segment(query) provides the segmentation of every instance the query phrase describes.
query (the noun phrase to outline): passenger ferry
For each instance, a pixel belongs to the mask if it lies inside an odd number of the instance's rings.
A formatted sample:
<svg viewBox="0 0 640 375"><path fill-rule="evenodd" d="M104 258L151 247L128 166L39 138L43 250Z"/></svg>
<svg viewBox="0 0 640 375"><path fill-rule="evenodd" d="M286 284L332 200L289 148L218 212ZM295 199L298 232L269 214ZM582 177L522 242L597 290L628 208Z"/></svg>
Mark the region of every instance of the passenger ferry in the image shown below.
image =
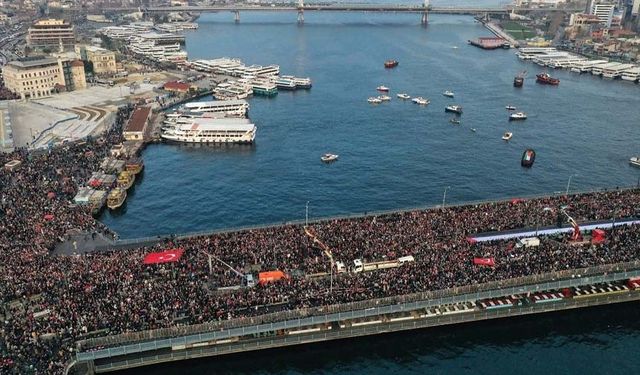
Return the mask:
<svg viewBox="0 0 640 375"><path fill-rule="evenodd" d="M631 68L622 72L620 77L624 80L633 82L637 82L640 78L640 67L635 67Z"/></svg>
<svg viewBox="0 0 640 375"><path fill-rule="evenodd" d="M252 87L254 95L265 96L269 97L274 96L278 94L278 90L277 86L273 83L266 81L254 81Z"/></svg>
<svg viewBox="0 0 640 375"><path fill-rule="evenodd" d="M168 141L183 143L211 144L216 143L231 143L250 144L254 142L257 127L247 119L235 119L196 119L190 124L184 124L162 134L161 137Z"/></svg>
<svg viewBox="0 0 640 375"><path fill-rule="evenodd" d="M275 84L278 89L289 90L296 90L297 86L294 80L282 77L275 81Z"/></svg>
<svg viewBox="0 0 640 375"><path fill-rule="evenodd" d="M312 87L312 82L310 78L306 77L304 78L286 75L281 76L281 78L285 79L292 80L296 87L296 89L311 89Z"/></svg>
<svg viewBox="0 0 640 375"><path fill-rule="evenodd" d="M172 115L171 118L178 118L184 116L186 112L195 114L200 113L218 113L230 117L246 117L249 109L249 103L245 100L226 100L222 101L218 100L219 101L193 102L184 104L181 108L183 112L182 114ZM170 118L168 114L166 118Z"/></svg>
<svg viewBox="0 0 640 375"><path fill-rule="evenodd" d="M108 195L107 200L107 204L108 208L114 210L122 206L126 198L127 194L126 190L118 187L112 189Z"/></svg>
<svg viewBox="0 0 640 375"><path fill-rule="evenodd" d="M122 189L127 190L132 186L135 180L135 175L127 171L123 171L118 175L117 182L118 187Z"/></svg>

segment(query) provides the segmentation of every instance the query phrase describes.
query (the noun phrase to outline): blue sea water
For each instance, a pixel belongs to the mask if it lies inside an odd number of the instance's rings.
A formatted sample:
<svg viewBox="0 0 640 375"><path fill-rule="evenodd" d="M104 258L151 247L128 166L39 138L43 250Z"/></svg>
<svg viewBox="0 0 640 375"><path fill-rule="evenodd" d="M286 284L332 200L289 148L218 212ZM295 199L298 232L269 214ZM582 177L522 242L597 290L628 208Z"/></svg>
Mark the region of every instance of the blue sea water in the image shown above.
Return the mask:
<svg viewBox="0 0 640 375"><path fill-rule="evenodd" d="M187 35L187 49L191 58L237 57L250 64L279 64L283 73L311 77L315 84L311 91L281 92L275 99L251 98L250 116L259 128L254 147L190 147L162 144L148 146L143 155L147 169L121 212L104 214L102 220L125 238L186 232L303 219L307 200L313 217L439 204L446 186L448 203L565 191L570 176L572 190L637 184L640 172L628 166L627 159L638 152L640 108L639 85L558 71L552 73L562 80L559 87L540 86L533 81L539 67L519 61L511 50L485 51L468 46L466 40L490 34L468 16L431 16L429 28L421 28L416 14L373 14L307 13L304 27L295 26L295 14L243 13L240 25L233 24L231 13L204 14L198 31ZM540 373L627 374L640 372L638 303L587 310L464 325L196 361L130 372L139 373L353 374L467 373L491 374ZM393 101L373 107L365 101L381 83L392 88ZM460 126L451 125L443 107L453 102L465 107ZM431 105L423 107L394 98L399 91L431 98ZM508 123L505 107L509 103L530 114L525 122ZM529 170L518 165L525 147L537 150L536 164ZM523 89L512 88L513 76L524 69L530 71ZM327 152L340 154L339 162L323 165L318 158ZM401 62L395 70L385 70L382 63L391 57ZM500 139L505 130L515 135L508 144ZM447 88L457 93L454 100L440 95Z"/></svg>

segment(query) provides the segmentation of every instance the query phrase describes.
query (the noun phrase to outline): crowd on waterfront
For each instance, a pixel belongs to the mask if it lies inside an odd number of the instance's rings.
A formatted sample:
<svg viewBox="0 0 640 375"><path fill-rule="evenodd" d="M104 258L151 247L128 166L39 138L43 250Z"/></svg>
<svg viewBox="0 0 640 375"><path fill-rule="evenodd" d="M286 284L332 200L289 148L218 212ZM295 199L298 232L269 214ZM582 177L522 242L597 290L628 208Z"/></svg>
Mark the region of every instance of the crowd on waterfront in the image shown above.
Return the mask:
<svg viewBox="0 0 640 375"><path fill-rule="evenodd" d="M326 247L312 241L300 224L181 239L167 238L154 245L126 250L61 257L52 253L56 244L75 232L110 232L85 209L70 203L78 188L98 166L112 144L120 141L121 125L129 112L121 111L114 128L101 139L67 145L38 154L21 150L0 157L2 165L11 160L23 161L18 169L1 174L2 198L0 206L0 373L60 373L73 353L75 341L84 338L222 320L274 311L356 301L486 282L567 269L640 259L640 226L622 227L607 233L607 242L596 247L568 245L566 236L545 240L534 250L515 248L512 241L473 243L466 238L478 233L526 227L547 226L566 221L565 212L580 222L588 220L610 220L635 216L640 199L640 189L622 190L431 209L356 218L328 220L310 224L309 228ZM410 255L416 260L400 267L361 273L332 273L328 251L334 260L351 265L356 258L368 262L388 260ZM279 269L290 276L280 281L250 288L220 289L243 284L242 274ZM147 253L181 247L186 251L179 262L149 265L142 261ZM497 261L494 268L473 265L473 257L492 257Z"/></svg>

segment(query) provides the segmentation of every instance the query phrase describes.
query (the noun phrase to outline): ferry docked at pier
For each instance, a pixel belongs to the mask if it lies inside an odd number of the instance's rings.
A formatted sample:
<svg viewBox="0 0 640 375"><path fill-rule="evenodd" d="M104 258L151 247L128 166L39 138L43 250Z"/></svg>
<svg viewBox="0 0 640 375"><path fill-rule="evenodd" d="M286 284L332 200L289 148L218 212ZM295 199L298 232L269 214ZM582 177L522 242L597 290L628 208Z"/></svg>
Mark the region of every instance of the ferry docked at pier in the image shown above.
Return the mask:
<svg viewBox="0 0 640 375"><path fill-rule="evenodd" d="M311 89L312 87L312 80L308 77L298 77L287 75L283 75L282 74L281 79L289 80L293 82L295 84L295 88L298 89Z"/></svg>
<svg viewBox="0 0 640 375"><path fill-rule="evenodd" d="M117 180L117 184L119 188L126 190L127 190L132 187L132 186L135 181L135 176L134 174L127 171L122 171L118 176Z"/></svg>
<svg viewBox="0 0 640 375"><path fill-rule="evenodd" d="M254 142L257 127L247 119L231 118L224 118L222 119L196 119L190 124L183 124L165 132L160 137L167 141L182 143L203 144L212 144L221 143L230 144L234 143L243 144L250 144Z"/></svg>
<svg viewBox="0 0 640 375"><path fill-rule="evenodd" d="M108 195L107 200L107 207L112 210L114 210L122 206L126 198L127 194L126 190L121 188L115 187L117 188L112 189Z"/></svg>
<svg viewBox="0 0 640 375"><path fill-rule="evenodd" d="M125 164L125 170L130 173L134 175L136 175L140 173L143 169L144 168L144 164L142 158L136 157L137 158L132 158L126 161Z"/></svg>
<svg viewBox="0 0 640 375"><path fill-rule="evenodd" d="M254 81L252 85L253 95L264 96L270 97L278 94L278 90L277 85L269 81L266 80L262 81Z"/></svg>
<svg viewBox="0 0 640 375"><path fill-rule="evenodd" d="M178 113L174 114L167 114L167 120L171 117L179 117L184 116L185 113L213 113L222 114L228 117L246 117L249 109L249 103L245 100L226 100L222 101L218 100L219 101L193 102L184 104L181 108L182 114Z"/></svg>

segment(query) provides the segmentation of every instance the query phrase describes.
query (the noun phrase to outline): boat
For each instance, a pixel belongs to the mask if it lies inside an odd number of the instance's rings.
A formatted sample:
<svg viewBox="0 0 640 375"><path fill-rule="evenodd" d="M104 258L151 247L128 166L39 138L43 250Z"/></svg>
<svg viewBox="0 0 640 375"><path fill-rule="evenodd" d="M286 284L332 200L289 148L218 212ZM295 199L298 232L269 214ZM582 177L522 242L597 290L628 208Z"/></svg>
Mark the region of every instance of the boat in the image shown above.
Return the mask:
<svg viewBox="0 0 640 375"><path fill-rule="evenodd" d="M401 93L397 94L397 97L404 100L411 99L410 95L409 95L405 93Z"/></svg>
<svg viewBox="0 0 640 375"><path fill-rule="evenodd" d="M278 89L276 85L270 82L259 82L255 81L252 86L253 94L259 96L265 96L269 97L274 96L278 94Z"/></svg>
<svg viewBox="0 0 640 375"><path fill-rule="evenodd" d="M503 140L508 141L512 138L513 134L510 132L505 132L503 136L502 137Z"/></svg>
<svg viewBox="0 0 640 375"><path fill-rule="evenodd" d="M510 111L515 110L516 110L516 107L515 106L507 105L505 108L505 109Z"/></svg>
<svg viewBox="0 0 640 375"><path fill-rule="evenodd" d="M376 97L369 97L367 100L368 103L373 104L378 104L382 103L382 100Z"/></svg>
<svg viewBox="0 0 640 375"><path fill-rule="evenodd" d="M294 80L282 77L275 81L275 84L278 90L282 89L283 90L296 90L297 86Z"/></svg>
<svg viewBox="0 0 640 375"><path fill-rule="evenodd" d="M328 163L332 162L338 159L339 155L327 153L322 156L321 157L321 161L327 163Z"/></svg>
<svg viewBox="0 0 640 375"><path fill-rule="evenodd" d="M298 89L311 89L312 87L312 82L310 78L306 77L304 78L286 75L282 75L281 79L289 80L293 82L295 84L295 88Z"/></svg>
<svg viewBox="0 0 640 375"><path fill-rule="evenodd" d="M193 115L205 113L212 114L218 114L231 117L244 117L247 115L249 108L249 103L245 100L239 100L236 99L232 100L228 100L220 101L222 100L186 103L180 107L180 111L169 114L166 115L166 121L171 123L176 121L187 114L193 114Z"/></svg>
<svg viewBox="0 0 640 375"><path fill-rule="evenodd" d="M526 149L523 153L521 160L521 166L524 167L529 168L534 164L535 160L536 152L532 149Z"/></svg>
<svg viewBox="0 0 640 375"><path fill-rule="evenodd" d="M107 199L107 208L114 210L122 206L126 198L127 194L126 190L118 187L116 187L109 192Z"/></svg>
<svg viewBox="0 0 640 375"><path fill-rule="evenodd" d="M509 119L510 121L525 120L527 119L527 117L526 113L522 112L515 112L517 113L512 113L509 115Z"/></svg>
<svg viewBox="0 0 640 375"><path fill-rule="evenodd" d="M379 100L384 101L390 101L391 99L391 97L387 95L381 95L377 97Z"/></svg>
<svg viewBox="0 0 640 375"><path fill-rule="evenodd" d="M443 95L447 97L453 98L454 97L454 93L451 91L447 90L443 92Z"/></svg>
<svg viewBox="0 0 640 375"><path fill-rule="evenodd" d="M377 92L378 91L383 92L389 92L389 88L383 85L376 87Z"/></svg>
<svg viewBox="0 0 640 375"><path fill-rule="evenodd" d="M458 125L462 122L459 119L454 117L449 120L450 123L457 125Z"/></svg>
<svg viewBox="0 0 640 375"><path fill-rule="evenodd" d="M122 189L127 190L132 186L135 180L135 176L134 174L127 171L123 171L118 175L117 182L118 187Z"/></svg>
<svg viewBox="0 0 640 375"><path fill-rule="evenodd" d="M133 174L133 175L137 175L138 174L143 170L144 166L143 160L140 158L131 158L125 162L125 170Z"/></svg>
<svg viewBox="0 0 640 375"><path fill-rule="evenodd" d="M395 60L386 60L384 64L385 68L394 68L398 66L399 62Z"/></svg>
<svg viewBox="0 0 640 375"><path fill-rule="evenodd" d="M458 105L449 105L445 107L445 112L450 112L458 114L463 114L462 107Z"/></svg>
<svg viewBox="0 0 640 375"><path fill-rule="evenodd" d="M430 100L422 97L416 97L412 99L413 102L420 105L426 105L430 104Z"/></svg>
<svg viewBox="0 0 640 375"><path fill-rule="evenodd" d="M629 161L629 162L632 166L639 167L640 167L640 157L631 157Z"/></svg>
<svg viewBox="0 0 640 375"><path fill-rule="evenodd" d="M471 131L475 133L476 131L476 129L474 128L470 128Z"/></svg>
<svg viewBox="0 0 640 375"><path fill-rule="evenodd" d="M514 77L514 81L513 83L514 87L522 87L524 83L524 78L526 75L527 71L526 70L519 73L519 74Z"/></svg>
<svg viewBox="0 0 640 375"><path fill-rule="evenodd" d="M560 80L556 78L552 78L549 74L545 73L541 73L536 75L536 80L538 83L552 85L559 85L560 81Z"/></svg>
<svg viewBox="0 0 640 375"><path fill-rule="evenodd" d="M254 142L257 127L247 119L230 118L214 119L209 119L199 118L190 123L180 125L173 130L165 132L161 136L165 141L182 143L213 144L223 143L228 144L250 144Z"/></svg>

